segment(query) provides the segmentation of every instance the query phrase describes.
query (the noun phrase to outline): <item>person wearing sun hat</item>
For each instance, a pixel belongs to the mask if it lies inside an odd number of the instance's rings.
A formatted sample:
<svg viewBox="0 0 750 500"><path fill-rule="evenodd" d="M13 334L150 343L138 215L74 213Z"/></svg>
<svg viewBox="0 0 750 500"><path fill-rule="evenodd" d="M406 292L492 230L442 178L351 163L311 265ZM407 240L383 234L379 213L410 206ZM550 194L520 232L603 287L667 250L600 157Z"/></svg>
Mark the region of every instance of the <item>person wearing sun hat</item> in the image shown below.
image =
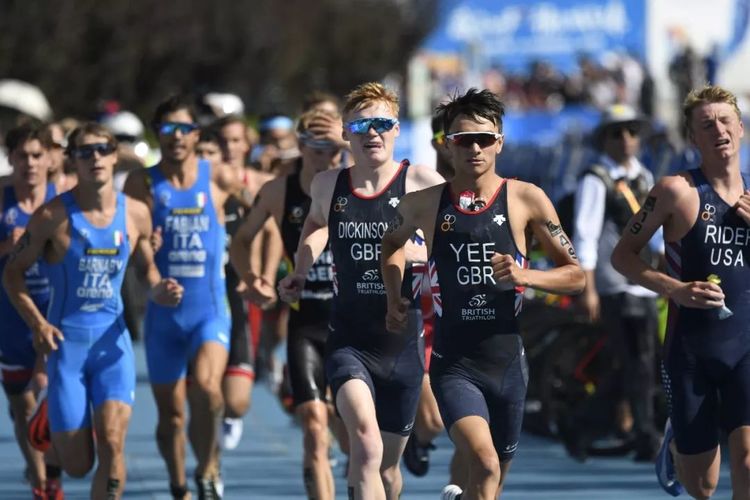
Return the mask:
<svg viewBox="0 0 750 500"><path fill-rule="evenodd" d="M593 324L601 322L609 340L608 347L615 359L614 368L607 383L600 384L600 389L579 415L569 416L576 425L561 425L563 442L571 455L578 460L586 460L586 448L598 434L612 427L612 419L619 431L630 432L631 418L636 460L652 460L657 449L658 437L654 422L653 398L656 390L655 364L657 329L656 294L630 282L611 267L610 256L628 220L646 201L646 195L654 182L653 176L638 159L641 137L649 125L648 121L633 108L623 104L616 104L603 111L600 121L592 134L592 144L600 154L580 178L575 196L573 227L573 242L587 277L585 291L577 299L578 305ZM655 258L662 245L655 241L656 250L649 258Z"/></svg>

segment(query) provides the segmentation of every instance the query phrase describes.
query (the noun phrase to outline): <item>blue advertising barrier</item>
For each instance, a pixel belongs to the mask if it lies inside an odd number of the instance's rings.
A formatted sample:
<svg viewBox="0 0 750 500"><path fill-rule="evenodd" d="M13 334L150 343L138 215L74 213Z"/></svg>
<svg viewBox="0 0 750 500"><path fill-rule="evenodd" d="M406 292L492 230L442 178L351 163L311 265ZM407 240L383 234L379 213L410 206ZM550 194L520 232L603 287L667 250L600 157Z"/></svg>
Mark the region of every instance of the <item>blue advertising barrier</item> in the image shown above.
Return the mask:
<svg viewBox="0 0 750 500"><path fill-rule="evenodd" d="M479 56L484 64L498 63L508 71L518 71L526 69L531 61L539 59L548 62L561 71L567 72L575 69L577 54L584 53L597 58L608 52L625 50L642 60L646 53L646 0L502 0L444 0L437 27L422 46L428 51L456 53L472 53Z"/></svg>

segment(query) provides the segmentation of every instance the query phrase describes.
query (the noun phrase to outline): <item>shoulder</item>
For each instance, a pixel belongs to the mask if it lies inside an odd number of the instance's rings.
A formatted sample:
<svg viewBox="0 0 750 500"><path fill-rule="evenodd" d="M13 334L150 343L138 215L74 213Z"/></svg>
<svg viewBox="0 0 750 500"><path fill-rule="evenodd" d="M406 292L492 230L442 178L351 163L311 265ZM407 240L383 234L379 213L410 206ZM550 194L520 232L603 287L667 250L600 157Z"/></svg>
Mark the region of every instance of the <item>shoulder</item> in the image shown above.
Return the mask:
<svg viewBox="0 0 750 500"><path fill-rule="evenodd" d="M676 200L694 191L694 185L691 175L685 170L674 175L664 176L656 182L652 190L652 196L666 197L668 199Z"/></svg>
<svg viewBox="0 0 750 500"><path fill-rule="evenodd" d="M444 183L445 179L433 168L419 164L414 164L409 166L406 176L407 182L407 191L415 191L439 184Z"/></svg>
<svg viewBox="0 0 750 500"><path fill-rule="evenodd" d="M51 233L63 223L67 221L67 211L63 199L63 195L59 195L41 206L34 212L26 228L44 229L45 232Z"/></svg>
<svg viewBox="0 0 750 500"><path fill-rule="evenodd" d="M152 182L151 176L148 168L141 168L129 172L126 179L123 190L128 193L134 195L143 196L149 192ZM151 169L159 167L154 166Z"/></svg>
<svg viewBox="0 0 750 500"><path fill-rule="evenodd" d="M505 189L507 189L509 203L517 200L526 203L548 201L549 199L545 192L539 187L532 183L515 179L508 179L506 182Z"/></svg>
<svg viewBox="0 0 750 500"><path fill-rule="evenodd" d="M328 170L316 174L312 181L311 188L311 192L324 192L327 190L333 190L339 176L345 169L337 168L336 169Z"/></svg>
<svg viewBox="0 0 750 500"><path fill-rule="evenodd" d="M429 207L437 201L440 197L446 184L444 181L442 183L435 185L416 191L412 191L405 194L401 199L399 204L399 208L402 213L406 211L413 211L421 212Z"/></svg>
<svg viewBox="0 0 750 500"><path fill-rule="evenodd" d="M148 206L142 201L137 199L130 196L125 195L125 203L126 209L129 215L134 218L138 220L145 219L150 219L151 215Z"/></svg>

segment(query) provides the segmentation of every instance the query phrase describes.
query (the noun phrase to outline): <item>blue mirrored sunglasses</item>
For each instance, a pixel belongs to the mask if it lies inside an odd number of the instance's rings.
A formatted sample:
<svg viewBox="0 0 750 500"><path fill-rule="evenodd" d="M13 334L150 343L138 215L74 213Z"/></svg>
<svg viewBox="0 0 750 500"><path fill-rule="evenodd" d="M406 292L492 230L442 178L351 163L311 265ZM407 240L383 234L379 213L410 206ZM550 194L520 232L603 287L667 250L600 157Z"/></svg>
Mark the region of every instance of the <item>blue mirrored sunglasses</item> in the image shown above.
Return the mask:
<svg viewBox="0 0 750 500"><path fill-rule="evenodd" d="M193 123L169 122L165 122L158 125L159 134L166 135L172 135L178 130L184 135L192 132L198 129L200 127Z"/></svg>
<svg viewBox="0 0 750 500"><path fill-rule="evenodd" d="M392 118L375 117L377 118L365 118L351 121L346 124L346 129L350 132L356 134L367 134L371 127L374 129L376 133L380 134L391 130L396 125L400 122L396 119Z"/></svg>
<svg viewBox="0 0 750 500"><path fill-rule="evenodd" d="M107 143L98 143L94 144L88 144L77 147L71 151L71 155L75 158L82 159L91 159L95 153L99 153L100 156L106 156L112 154L116 148L113 144Z"/></svg>

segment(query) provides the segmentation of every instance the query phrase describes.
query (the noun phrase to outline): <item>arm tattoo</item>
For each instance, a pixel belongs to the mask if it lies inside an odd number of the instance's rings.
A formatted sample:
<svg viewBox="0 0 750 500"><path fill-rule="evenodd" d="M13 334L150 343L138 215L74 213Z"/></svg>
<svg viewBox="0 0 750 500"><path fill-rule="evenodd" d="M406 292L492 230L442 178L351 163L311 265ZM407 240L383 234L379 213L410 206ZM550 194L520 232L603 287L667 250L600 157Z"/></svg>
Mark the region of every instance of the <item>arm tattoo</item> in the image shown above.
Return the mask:
<svg viewBox="0 0 750 500"><path fill-rule="evenodd" d="M29 230L25 231L17 242L10 254L7 262L13 262L17 257L25 248L29 246L30 240L30 235Z"/></svg>
<svg viewBox="0 0 750 500"><path fill-rule="evenodd" d="M386 234L391 234L398 230L402 225L404 220L402 215L398 212L395 217L389 222L387 227Z"/></svg>
<svg viewBox="0 0 750 500"><path fill-rule="evenodd" d="M645 207L641 212L640 220L634 221L630 229L631 233L636 235L639 234L643 226L643 224L648 216L648 212Z"/></svg>
<svg viewBox="0 0 750 500"><path fill-rule="evenodd" d="M630 232L635 235L639 234L643 227L643 224L648 216L649 213L653 212L655 208L656 198L653 196L648 196L643 205L641 213L640 220L636 221L631 225Z"/></svg>
<svg viewBox="0 0 750 500"><path fill-rule="evenodd" d="M562 230L560 228L558 235L559 233L559 240L561 245L564 249L567 248L567 252L570 257L574 259L578 259L577 258L573 245Z"/></svg>
<svg viewBox="0 0 750 500"><path fill-rule="evenodd" d="M643 205L643 210L649 212L653 212L655 208L656 198L653 196L648 196Z"/></svg>
<svg viewBox="0 0 750 500"><path fill-rule="evenodd" d="M546 222L546 226L550 233L553 237L558 235L562 233L562 229L560 225L555 225L551 219Z"/></svg>

